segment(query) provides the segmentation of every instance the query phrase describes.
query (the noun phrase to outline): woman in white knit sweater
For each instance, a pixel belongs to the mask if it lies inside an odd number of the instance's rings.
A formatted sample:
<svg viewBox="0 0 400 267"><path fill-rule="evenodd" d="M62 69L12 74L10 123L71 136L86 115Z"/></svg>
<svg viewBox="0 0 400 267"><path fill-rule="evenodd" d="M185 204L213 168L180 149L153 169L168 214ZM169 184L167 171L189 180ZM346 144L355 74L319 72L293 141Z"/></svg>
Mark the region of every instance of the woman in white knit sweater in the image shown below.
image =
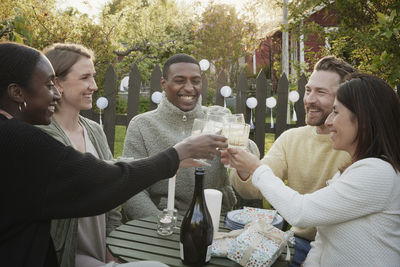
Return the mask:
<svg viewBox="0 0 400 267"><path fill-rule="evenodd" d="M328 182L328 186L310 194L302 195L286 186L280 178L276 177L268 166L262 164L258 158L243 150L229 149L223 153L223 163L227 163L239 170L246 170L253 173L253 183L274 207L291 225L303 227L317 227L317 235L303 266L400 266L400 105L399 98L391 87L379 78L364 74L355 74L339 88L332 112L325 123L330 129L334 149L347 151L352 157L352 163L344 167Z"/></svg>

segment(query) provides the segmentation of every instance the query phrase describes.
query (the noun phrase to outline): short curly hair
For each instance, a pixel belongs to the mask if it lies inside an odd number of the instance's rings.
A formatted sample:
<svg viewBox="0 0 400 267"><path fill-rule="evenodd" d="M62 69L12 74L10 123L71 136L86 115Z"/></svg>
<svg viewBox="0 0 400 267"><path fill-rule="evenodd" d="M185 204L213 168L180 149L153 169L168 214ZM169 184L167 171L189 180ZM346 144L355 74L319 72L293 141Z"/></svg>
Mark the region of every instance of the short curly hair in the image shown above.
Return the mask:
<svg viewBox="0 0 400 267"><path fill-rule="evenodd" d="M198 61L194 58L186 54L176 54L167 59L163 67L163 77L166 81L168 78L168 72L171 65L177 63L192 63L198 65L200 70L200 66Z"/></svg>

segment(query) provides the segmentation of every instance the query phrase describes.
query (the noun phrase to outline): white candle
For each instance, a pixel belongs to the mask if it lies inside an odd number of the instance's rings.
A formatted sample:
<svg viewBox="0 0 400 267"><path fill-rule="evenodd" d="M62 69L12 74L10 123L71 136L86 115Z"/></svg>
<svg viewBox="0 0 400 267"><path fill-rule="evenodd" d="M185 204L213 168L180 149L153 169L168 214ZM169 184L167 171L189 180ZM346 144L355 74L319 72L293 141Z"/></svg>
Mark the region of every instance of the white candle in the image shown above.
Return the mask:
<svg viewBox="0 0 400 267"><path fill-rule="evenodd" d="M175 189L176 176L171 177L173 178L169 178L168 185L168 196L167 209L169 210L173 210L174 208Z"/></svg>
<svg viewBox="0 0 400 267"><path fill-rule="evenodd" d="M206 203L208 210L209 211L212 218L213 225L214 229L214 237L216 232L218 232L219 228L220 215L222 202L222 192L218 190L214 189L205 189L204 192Z"/></svg>

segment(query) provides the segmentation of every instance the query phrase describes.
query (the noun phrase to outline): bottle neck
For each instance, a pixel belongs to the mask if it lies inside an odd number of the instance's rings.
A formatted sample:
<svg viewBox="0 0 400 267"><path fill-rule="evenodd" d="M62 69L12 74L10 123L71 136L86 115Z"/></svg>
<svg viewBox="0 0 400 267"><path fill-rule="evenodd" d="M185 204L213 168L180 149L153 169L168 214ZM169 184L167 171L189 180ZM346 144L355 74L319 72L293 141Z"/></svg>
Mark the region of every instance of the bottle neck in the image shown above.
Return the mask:
<svg viewBox="0 0 400 267"><path fill-rule="evenodd" d="M195 173L195 184L194 195L197 197L203 197L203 185L204 173L204 168L196 168Z"/></svg>

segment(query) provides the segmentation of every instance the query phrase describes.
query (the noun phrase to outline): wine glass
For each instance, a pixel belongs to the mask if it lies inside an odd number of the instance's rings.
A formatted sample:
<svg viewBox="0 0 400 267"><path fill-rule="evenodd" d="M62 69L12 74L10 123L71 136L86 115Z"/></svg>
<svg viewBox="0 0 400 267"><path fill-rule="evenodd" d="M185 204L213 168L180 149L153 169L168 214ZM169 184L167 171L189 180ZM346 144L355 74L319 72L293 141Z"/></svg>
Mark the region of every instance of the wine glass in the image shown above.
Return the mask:
<svg viewBox="0 0 400 267"><path fill-rule="evenodd" d="M203 132L206 133L221 135L224 127L226 123L225 116L225 114L224 113L218 114L220 113L208 113L206 116L206 123Z"/></svg>
<svg viewBox="0 0 400 267"><path fill-rule="evenodd" d="M236 123L245 124L245 121L243 113L240 113L236 114L229 114L224 117L225 121L229 124L230 123Z"/></svg>
<svg viewBox="0 0 400 267"><path fill-rule="evenodd" d="M214 106L209 106L207 109L207 114L231 114L231 111L227 108L225 108L221 106L217 105L212 105Z"/></svg>
<svg viewBox="0 0 400 267"><path fill-rule="evenodd" d="M207 134L204 131L206 124L207 121L203 119L195 118L193 122L192 130L191 135L193 136L197 136L203 134ZM208 166L212 166L205 160L207 159L192 159L195 161L202 163L202 164Z"/></svg>
<svg viewBox="0 0 400 267"><path fill-rule="evenodd" d="M229 125L233 123L235 124L239 123L240 124L245 124L244 115L241 113L237 114L228 114L224 116L225 123L224 127L222 131L222 135L228 138L229 130Z"/></svg>
<svg viewBox="0 0 400 267"><path fill-rule="evenodd" d="M192 136L196 136L202 134L205 126L206 120L197 118L195 118L193 122L193 124L191 134Z"/></svg>
<svg viewBox="0 0 400 267"><path fill-rule="evenodd" d="M234 123L230 123L227 130L228 146L229 147L244 149L247 147L250 129L250 125L248 124Z"/></svg>

